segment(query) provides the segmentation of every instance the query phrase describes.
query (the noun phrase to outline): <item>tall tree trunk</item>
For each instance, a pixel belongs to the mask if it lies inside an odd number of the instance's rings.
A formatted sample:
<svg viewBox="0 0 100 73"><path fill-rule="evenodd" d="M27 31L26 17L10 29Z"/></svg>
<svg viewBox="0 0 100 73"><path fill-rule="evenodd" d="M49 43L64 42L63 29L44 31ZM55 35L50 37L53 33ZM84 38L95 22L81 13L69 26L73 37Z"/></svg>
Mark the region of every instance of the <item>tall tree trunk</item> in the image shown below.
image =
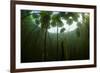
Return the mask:
<svg viewBox="0 0 100 73"><path fill-rule="evenodd" d="M48 59L47 58L47 29L45 29L44 36L44 60Z"/></svg>
<svg viewBox="0 0 100 73"><path fill-rule="evenodd" d="M44 61L48 60L47 59L47 51L48 53L47 48L47 25L46 23L46 28L44 28Z"/></svg>
<svg viewBox="0 0 100 73"><path fill-rule="evenodd" d="M58 38L58 25L57 27L57 60L59 60L59 52L58 47L59 43Z"/></svg>

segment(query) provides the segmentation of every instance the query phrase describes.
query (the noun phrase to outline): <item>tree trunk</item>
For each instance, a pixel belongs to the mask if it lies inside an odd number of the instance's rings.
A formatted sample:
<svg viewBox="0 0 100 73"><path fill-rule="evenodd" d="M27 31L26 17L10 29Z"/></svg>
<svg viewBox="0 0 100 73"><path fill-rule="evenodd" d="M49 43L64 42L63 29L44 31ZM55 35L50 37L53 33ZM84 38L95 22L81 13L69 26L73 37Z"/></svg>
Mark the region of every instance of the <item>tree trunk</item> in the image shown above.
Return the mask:
<svg viewBox="0 0 100 73"><path fill-rule="evenodd" d="M58 25L57 27L57 60L59 60L59 55L58 44L59 40L58 42Z"/></svg>

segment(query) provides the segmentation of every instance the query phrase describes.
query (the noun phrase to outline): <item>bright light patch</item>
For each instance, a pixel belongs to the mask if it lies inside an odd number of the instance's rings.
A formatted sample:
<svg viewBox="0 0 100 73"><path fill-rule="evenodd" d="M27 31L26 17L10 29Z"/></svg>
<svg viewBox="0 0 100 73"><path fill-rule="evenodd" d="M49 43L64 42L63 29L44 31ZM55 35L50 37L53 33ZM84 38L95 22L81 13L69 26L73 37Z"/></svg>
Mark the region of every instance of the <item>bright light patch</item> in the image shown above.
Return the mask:
<svg viewBox="0 0 100 73"><path fill-rule="evenodd" d="M82 24L82 14L79 14L78 22L81 22Z"/></svg>
<svg viewBox="0 0 100 73"><path fill-rule="evenodd" d="M40 13L40 11L38 10L34 10L29 13L31 14L36 13Z"/></svg>
<svg viewBox="0 0 100 73"><path fill-rule="evenodd" d="M69 26L69 30L66 31L73 31L77 29L77 23L75 22L73 22L73 24Z"/></svg>
<svg viewBox="0 0 100 73"><path fill-rule="evenodd" d="M69 19L72 19L72 16L70 16Z"/></svg>
<svg viewBox="0 0 100 73"><path fill-rule="evenodd" d="M77 23L75 22L74 21L72 25L70 25L66 24L66 21L64 20L61 21L65 24L61 27L58 27L58 32L57 30L57 26L55 27L50 27L52 28L48 29L48 32L53 33L60 33L60 30L63 28L65 28L65 31L63 32L69 32L73 31L77 29Z"/></svg>

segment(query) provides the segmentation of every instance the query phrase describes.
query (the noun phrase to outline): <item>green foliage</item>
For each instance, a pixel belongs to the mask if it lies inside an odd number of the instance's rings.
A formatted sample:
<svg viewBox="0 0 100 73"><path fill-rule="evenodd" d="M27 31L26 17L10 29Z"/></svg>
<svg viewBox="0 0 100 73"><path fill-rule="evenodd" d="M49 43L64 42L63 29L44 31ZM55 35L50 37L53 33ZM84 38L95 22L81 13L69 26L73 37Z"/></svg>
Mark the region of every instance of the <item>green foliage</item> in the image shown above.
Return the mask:
<svg viewBox="0 0 100 73"><path fill-rule="evenodd" d="M59 12L59 16L61 17L65 17L65 14L68 12Z"/></svg>
<svg viewBox="0 0 100 73"><path fill-rule="evenodd" d="M53 14L53 12L51 11L41 11L37 13L34 13L34 10L33 13L32 12L31 14L32 10L21 10L21 18L25 18L27 16L32 15L34 20L35 20L36 25L37 24L41 24L41 28L46 28L46 29L50 27L51 26L55 27L56 26L61 27L65 24L62 22L62 19L66 20L66 23L70 25L74 22L72 21L76 21L77 22L78 21L78 17L79 17L78 13L72 12L58 12L58 14Z"/></svg>
<svg viewBox="0 0 100 73"><path fill-rule="evenodd" d="M73 19L68 19L67 22L67 24L71 25L73 23Z"/></svg>
<svg viewBox="0 0 100 73"><path fill-rule="evenodd" d="M76 21L78 21L79 14L74 12L66 12L68 13L63 13L63 14L62 18L66 20L67 24L71 25L73 22L74 21L78 22Z"/></svg>
<svg viewBox="0 0 100 73"><path fill-rule="evenodd" d="M32 14L34 19L39 19L38 20L38 24L40 21L41 27L42 28L48 29L50 26L54 27L58 26L56 27L61 27L65 24L61 21L63 20L61 19L66 20L66 24L67 24L71 25L73 22L74 21L78 22L76 21L78 21L78 17L79 17L78 13L72 12L59 12L56 14L52 14L55 12L49 11L40 11L40 12L36 14L37 13L34 13ZM37 20L36 21L37 24Z"/></svg>
<svg viewBox="0 0 100 73"><path fill-rule="evenodd" d="M60 30L60 34L61 33L65 31L65 28L63 28Z"/></svg>
<svg viewBox="0 0 100 73"><path fill-rule="evenodd" d="M25 18L25 17L30 15L31 10L21 10L21 17L22 19Z"/></svg>
<svg viewBox="0 0 100 73"><path fill-rule="evenodd" d="M62 21L61 20L60 14L56 14L52 16L51 20L51 24L54 28L55 26L62 27L64 25Z"/></svg>
<svg viewBox="0 0 100 73"><path fill-rule="evenodd" d="M34 18L38 19L39 15L36 13L34 13L32 14L33 18Z"/></svg>
<svg viewBox="0 0 100 73"><path fill-rule="evenodd" d="M40 14L40 18L41 28L45 28L46 30L49 26L50 20L50 13L49 13L45 11L41 11Z"/></svg>

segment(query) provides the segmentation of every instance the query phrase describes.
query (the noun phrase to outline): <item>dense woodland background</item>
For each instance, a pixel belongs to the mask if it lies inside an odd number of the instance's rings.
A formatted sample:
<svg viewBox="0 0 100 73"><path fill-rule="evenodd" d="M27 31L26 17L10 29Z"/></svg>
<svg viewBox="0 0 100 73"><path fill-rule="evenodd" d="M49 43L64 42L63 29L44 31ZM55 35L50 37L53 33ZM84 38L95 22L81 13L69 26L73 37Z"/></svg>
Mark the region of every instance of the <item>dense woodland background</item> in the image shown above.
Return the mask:
<svg viewBox="0 0 100 73"><path fill-rule="evenodd" d="M45 11L27 10L21 10L21 62L34 62L51 61L55 61L72 60L82 60L89 59L89 13L85 13L69 12L63 12L49 11ZM71 28L67 30L67 26L66 28L63 26L67 25L70 26L74 24L75 23L77 24L77 28L71 31L69 31ZM56 32L49 32L49 29L53 29L51 28L56 28ZM81 17L82 21L79 21L80 15Z"/></svg>

